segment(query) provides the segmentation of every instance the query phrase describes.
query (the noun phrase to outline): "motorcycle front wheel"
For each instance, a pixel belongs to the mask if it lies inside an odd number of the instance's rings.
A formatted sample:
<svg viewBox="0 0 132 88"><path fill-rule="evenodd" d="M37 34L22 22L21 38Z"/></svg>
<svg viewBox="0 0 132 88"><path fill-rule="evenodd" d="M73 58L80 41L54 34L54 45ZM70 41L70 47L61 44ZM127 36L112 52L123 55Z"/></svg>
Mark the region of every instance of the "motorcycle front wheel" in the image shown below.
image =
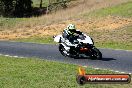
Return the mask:
<svg viewBox="0 0 132 88"><path fill-rule="evenodd" d="M59 49L60 53L64 56L67 56L67 53L63 45L59 44Z"/></svg>
<svg viewBox="0 0 132 88"><path fill-rule="evenodd" d="M75 54L71 54L71 53L66 51L63 45L59 44L59 50L62 55L66 57L66 56L71 58L75 58L75 59L79 58L79 55L77 54L73 55Z"/></svg>

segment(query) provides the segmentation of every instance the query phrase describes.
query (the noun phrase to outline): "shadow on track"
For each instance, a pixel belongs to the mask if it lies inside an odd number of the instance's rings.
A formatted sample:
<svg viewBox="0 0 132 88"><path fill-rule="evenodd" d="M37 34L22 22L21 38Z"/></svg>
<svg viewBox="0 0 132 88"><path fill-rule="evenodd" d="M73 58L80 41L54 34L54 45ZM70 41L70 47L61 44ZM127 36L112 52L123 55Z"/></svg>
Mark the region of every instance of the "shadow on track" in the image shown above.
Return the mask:
<svg viewBox="0 0 132 88"><path fill-rule="evenodd" d="M115 60L117 59L111 58L102 58L101 61L110 61ZM92 59L89 57L80 57L78 58L73 58L76 59L83 59L81 60L85 59L96 60L99 60L97 59Z"/></svg>
<svg viewBox="0 0 132 88"><path fill-rule="evenodd" d="M117 59L111 58L102 58L102 61L108 61L115 60Z"/></svg>

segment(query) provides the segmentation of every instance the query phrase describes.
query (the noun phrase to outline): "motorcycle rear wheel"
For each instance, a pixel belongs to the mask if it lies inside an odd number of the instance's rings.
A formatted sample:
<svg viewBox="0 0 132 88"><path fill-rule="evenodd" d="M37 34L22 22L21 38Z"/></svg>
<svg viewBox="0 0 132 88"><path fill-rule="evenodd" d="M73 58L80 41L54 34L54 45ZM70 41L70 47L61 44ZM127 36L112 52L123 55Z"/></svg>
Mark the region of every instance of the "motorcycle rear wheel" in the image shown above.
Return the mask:
<svg viewBox="0 0 132 88"><path fill-rule="evenodd" d="M101 60L102 58L102 53L99 51L100 50L95 47L92 49L93 53L91 56L92 59L96 59Z"/></svg>

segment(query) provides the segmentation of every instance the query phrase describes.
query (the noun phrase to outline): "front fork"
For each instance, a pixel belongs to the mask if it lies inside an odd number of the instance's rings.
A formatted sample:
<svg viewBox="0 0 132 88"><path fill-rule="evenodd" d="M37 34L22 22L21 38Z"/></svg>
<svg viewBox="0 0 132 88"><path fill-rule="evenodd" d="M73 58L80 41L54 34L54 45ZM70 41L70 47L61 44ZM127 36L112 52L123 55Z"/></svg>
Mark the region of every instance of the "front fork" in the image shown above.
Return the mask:
<svg viewBox="0 0 132 88"><path fill-rule="evenodd" d="M73 46L71 46L70 49L70 51L69 51L71 55L75 55L73 56L78 55L79 55L79 53L78 49Z"/></svg>

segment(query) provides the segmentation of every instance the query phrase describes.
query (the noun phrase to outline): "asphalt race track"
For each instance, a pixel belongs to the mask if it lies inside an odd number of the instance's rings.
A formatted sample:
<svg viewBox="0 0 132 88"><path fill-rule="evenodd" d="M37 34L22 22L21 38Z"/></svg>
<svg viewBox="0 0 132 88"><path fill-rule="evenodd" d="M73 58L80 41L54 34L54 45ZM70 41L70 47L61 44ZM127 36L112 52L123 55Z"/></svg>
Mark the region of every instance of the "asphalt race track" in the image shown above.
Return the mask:
<svg viewBox="0 0 132 88"><path fill-rule="evenodd" d="M58 50L58 46L56 45L41 44L27 43L14 42L0 41L0 54L9 55L17 56L28 57L35 57L43 59L58 61L66 63L69 63L89 66L108 69L121 71L129 73L132 73L132 51L119 50L107 49L100 49L103 55L103 59L101 60L95 60L87 59L79 58L81 59L68 58L61 55Z"/></svg>

